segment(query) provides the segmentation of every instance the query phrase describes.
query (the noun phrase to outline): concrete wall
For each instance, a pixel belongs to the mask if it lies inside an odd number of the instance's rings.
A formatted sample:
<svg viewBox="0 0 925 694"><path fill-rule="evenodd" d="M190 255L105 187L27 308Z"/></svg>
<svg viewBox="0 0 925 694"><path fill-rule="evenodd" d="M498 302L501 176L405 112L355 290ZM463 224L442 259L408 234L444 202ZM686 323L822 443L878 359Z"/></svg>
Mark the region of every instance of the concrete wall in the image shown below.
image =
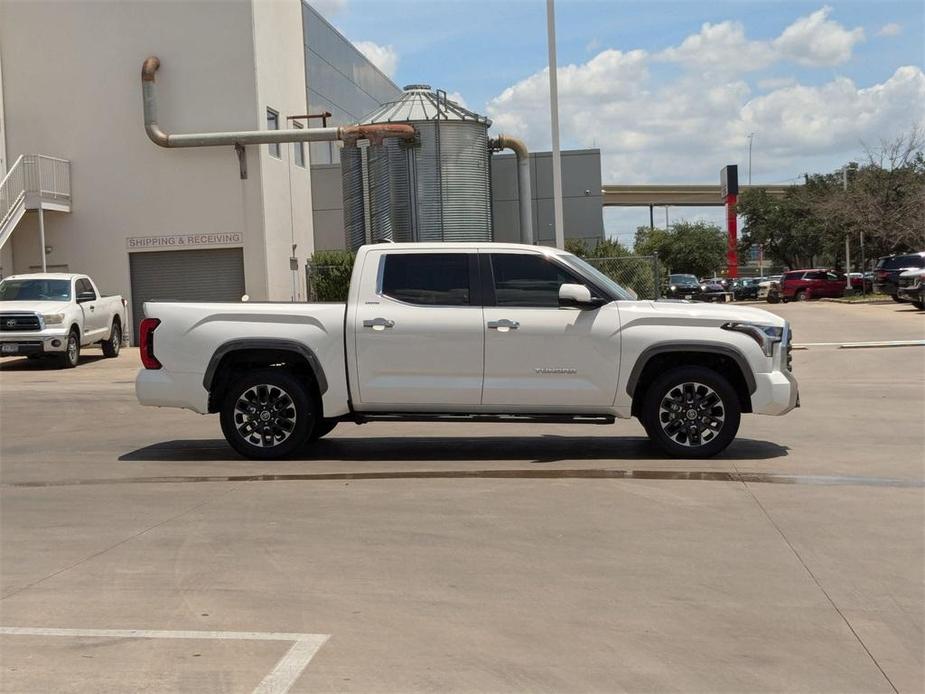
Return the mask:
<svg viewBox="0 0 925 694"><path fill-rule="evenodd" d="M343 210L342 170L340 164L311 165L311 188L312 186L314 240L315 248L319 250L340 250L346 247Z"/></svg>
<svg viewBox="0 0 925 694"><path fill-rule="evenodd" d="M266 273L269 298L274 300L305 299L304 269L294 283L290 263L294 244L298 267L302 267L314 249L310 176L308 165L308 144L303 145L305 166L299 167L294 162L294 144L281 144L279 158L271 155L269 146L258 146L263 200L263 226L266 236ZM258 118L265 120L261 127L265 128L266 108L270 108L279 113L279 128L289 128L292 124L286 116L307 114L306 84L302 22L302 4L297 0L261 0L254 3L254 35ZM309 125L317 128L321 123L312 121Z"/></svg>
<svg viewBox="0 0 925 694"><path fill-rule="evenodd" d="M600 150L570 150L561 152L563 192L563 214L566 239L585 239L592 243L604 237L602 207ZM516 157L512 154L493 154L492 159L492 195L494 240L500 242L520 242L519 193L516 170ZM552 160L550 152L538 152L530 154L534 237L539 244L554 245L554 217L552 187Z"/></svg>
<svg viewBox="0 0 925 694"><path fill-rule="evenodd" d="M266 147L247 147L248 180L240 180L236 154L231 147L166 150L153 145L143 131L140 67L146 55L159 55L162 65L158 73L159 121L167 132L265 129L265 107L279 110L284 128L286 115L304 112L306 99L299 0L253 4L250 0L199 0L187 2L98 2L75 0L67 2L0 2L0 60L3 70L7 154L44 153L72 160L73 211L69 214L46 213L46 245L53 247L47 258L50 266L66 264L71 271L92 273L106 292L130 294L127 237L238 233L244 242L246 290L255 299L289 299L290 293L289 257L292 243L299 243L299 255L309 255L312 244L309 173L292 167L292 197L297 201L290 205L290 151L283 145L284 160L267 161ZM14 233L11 244L15 271L22 271L40 263L35 213L29 214Z"/></svg>

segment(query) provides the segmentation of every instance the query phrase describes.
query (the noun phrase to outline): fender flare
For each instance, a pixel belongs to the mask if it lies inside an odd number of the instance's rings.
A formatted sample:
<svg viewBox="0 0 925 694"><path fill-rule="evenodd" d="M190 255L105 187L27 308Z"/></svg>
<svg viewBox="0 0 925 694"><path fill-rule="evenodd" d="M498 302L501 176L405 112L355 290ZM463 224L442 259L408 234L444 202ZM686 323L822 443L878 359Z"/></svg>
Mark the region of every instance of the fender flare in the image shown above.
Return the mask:
<svg viewBox="0 0 925 694"><path fill-rule="evenodd" d="M755 393L757 386L753 371L744 355L737 349L730 346L704 341L673 341L657 343L649 346L641 352L634 365L627 380L626 391L628 395L633 396L636 386L645 367L652 358L660 354L674 352L696 352L716 354L730 358L737 364L745 380L750 395Z"/></svg>
<svg viewBox="0 0 925 694"><path fill-rule="evenodd" d="M315 352L308 346L295 340L271 338L243 338L228 341L219 346L213 354L206 369L203 379L203 385L207 391L211 392L217 369L223 358L233 352L264 349L270 349L293 352L304 358L308 363L316 379L320 396L328 390L328 384L324 370Z"/></svg>

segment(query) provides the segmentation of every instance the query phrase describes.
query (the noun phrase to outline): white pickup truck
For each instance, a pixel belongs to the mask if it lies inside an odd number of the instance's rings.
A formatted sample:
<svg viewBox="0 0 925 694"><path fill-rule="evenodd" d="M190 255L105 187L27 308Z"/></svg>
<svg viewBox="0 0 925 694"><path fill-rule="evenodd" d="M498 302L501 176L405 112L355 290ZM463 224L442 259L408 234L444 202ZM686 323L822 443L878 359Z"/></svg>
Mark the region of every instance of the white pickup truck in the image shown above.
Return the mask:
<svg viewBox="0 0 925 694"><path fill-rule="evenodd" d="M37 273L10 276L0 281L0 356L55 357L62 368L72 368L78 365L81 347L99 343L106 357L117 357L120 350L127 318L126 301L120 296L102 296L92 279L85 275L56 273Z"/></svg>
<svg viewBox="0 0 925 694"><path fill-rule="evenodd" d="M612 422L617 418L639 417L651 439L672 456L705 458L721 451L734 439L742 413L782 415L798 405L798 385L791 372L789 324L783 319L759 309L669 301L642 301L578 257L553 248L507 244L419 243L364 246L358 251L346 304L248 303L147 303L139 334L143 368L136 380L136 394L143 405L187 408L199 413L219 413L224 435L233 448L248 458L283 457L332 430L337 423L386 420Z"/></svg>

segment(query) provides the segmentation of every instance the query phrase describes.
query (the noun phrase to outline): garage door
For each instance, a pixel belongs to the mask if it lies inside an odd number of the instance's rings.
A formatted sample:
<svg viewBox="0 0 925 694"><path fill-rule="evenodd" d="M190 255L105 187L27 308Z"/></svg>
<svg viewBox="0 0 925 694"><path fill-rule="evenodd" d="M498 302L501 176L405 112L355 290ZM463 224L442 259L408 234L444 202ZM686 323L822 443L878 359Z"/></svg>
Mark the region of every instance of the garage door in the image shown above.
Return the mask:
<svg viewBox="0 0 925 694"><path fill-rule="evenodd" d="M239 301L245 292L243 256L243 250L239 248L221 249L129 253L132 297L132 317L134 325L134 343L138 344L138 329L143 316L143 302L156 300L175 301Z"/></svg>

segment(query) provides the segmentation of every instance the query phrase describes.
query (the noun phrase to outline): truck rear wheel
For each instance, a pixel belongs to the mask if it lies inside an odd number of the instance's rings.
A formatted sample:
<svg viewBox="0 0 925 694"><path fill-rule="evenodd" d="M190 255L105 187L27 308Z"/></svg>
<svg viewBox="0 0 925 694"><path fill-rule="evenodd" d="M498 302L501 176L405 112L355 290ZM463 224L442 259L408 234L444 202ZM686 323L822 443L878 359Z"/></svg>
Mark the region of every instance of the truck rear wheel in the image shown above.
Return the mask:
<svg viewBox="0 0 925 694"><path fill-rule="evenodd" d="M227 442L241 455L254 459L274 459L288 456L306 442L315 424L318 410L314 398L305 384L290 372L280 368L266 368L250 372L235 380L227 389L220 415L222 429Z"/></svg>
<svg viewBox="0 0 925 694"><path fill-rule="evenodd" d="M118 357L122 341L122 334L119 320L115 320L112 325L110 338L101 343L102 351L105 357L111 358Z"/></svg>
<svg viewBox="0 0 925 694"><path fill-rule="evenodd" d="M741 410L737 394L727 379L719 373L709 368L697 366L676 367L658 377L647 389L639 417L651 440L670 456L685 458L709 458L723 451L734 439L739 426Z"/></svg>

